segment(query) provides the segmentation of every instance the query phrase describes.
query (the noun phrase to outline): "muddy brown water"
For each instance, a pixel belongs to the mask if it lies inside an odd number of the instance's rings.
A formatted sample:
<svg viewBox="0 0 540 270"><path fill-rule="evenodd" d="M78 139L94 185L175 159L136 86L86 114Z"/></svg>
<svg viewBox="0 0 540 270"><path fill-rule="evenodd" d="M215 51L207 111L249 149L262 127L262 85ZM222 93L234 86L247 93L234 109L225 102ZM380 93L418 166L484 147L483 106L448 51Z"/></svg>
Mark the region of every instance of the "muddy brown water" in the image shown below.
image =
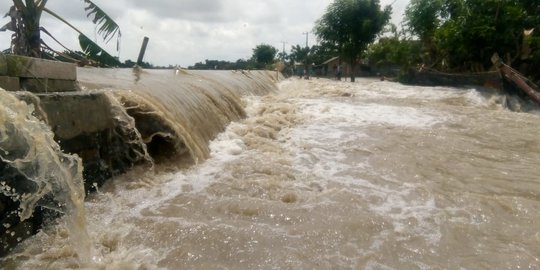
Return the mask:
<svg viewBox="0 0 540 270"><path fill-rule="evenodd" d="M281 81L277 92L264 95L244 95L246 118L234 121L209 144L209 159L181 170L173 165L157 165L153 172L142 166L114 179L86 199L86 225L91 239L92 259L81 263L69 241L70 233L61 220L26 241L0 264L7 269L63 269L72 268L97 269L540 269L540 116L535 113L512 112L504 108L501 96L470 89L406 86L395 83L361 78L355 83L318 79L307 80L291 79Z"/></svg>

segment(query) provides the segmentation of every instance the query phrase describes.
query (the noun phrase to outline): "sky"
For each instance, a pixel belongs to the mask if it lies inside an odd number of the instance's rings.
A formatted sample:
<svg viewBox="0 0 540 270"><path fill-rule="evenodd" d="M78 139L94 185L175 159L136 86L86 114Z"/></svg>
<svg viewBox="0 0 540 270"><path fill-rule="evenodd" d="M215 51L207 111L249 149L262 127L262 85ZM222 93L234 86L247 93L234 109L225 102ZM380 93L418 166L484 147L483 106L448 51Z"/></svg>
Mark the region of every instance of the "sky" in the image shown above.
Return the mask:
<svg viewBox="0 0 540 270"><path fill-rule="evenodd" d="M312 32L316 21L323 15L327 6L334 0L267 0L263 1L239 0L92 0L119 24L122 33L120 51L116 51L116 42L103 43L90 19L86 18L83 1L65 0L48 0L47 7L64 18L107 50L111 55L119 57L122 62L128 59L136 61L144 36L148 37L149 41L144 61L159 66L177 65L185 68L206 59L233 61L250 58L254 47L260 44L268 44L289 53L292 45L305 45L307 33L309 47L318 41ZM73 50L80 50L78 43L78 34L53 17L43 14L40 24L64 45ZM410 0L381 0L381 6L392 4L393 11L392 22L397 25L401 22L404 9ZM9 48L11 32L0 32L0 50ZM0 3L0 14L8 11L13 1L3 0ZM61 51L63 50L56 42L42 35L42 39L50 46ZM9 18L2 18L0 25L7 23Z"/></svg>

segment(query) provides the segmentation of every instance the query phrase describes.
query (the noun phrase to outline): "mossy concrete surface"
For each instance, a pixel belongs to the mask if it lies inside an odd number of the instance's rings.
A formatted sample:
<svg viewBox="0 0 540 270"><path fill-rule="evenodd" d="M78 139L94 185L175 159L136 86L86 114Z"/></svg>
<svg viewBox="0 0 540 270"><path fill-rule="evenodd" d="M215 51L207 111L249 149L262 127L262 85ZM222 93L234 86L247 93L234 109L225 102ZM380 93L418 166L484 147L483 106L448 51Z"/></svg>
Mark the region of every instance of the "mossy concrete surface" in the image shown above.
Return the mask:
<svg viewBox="0 0 540 270"><path fill-rule="evenodd" d="M21 88L20 83L20 79L17 77L4 76L0 76L0 87L8 91L19 91Z"/></svg>
<svg viewBox="0 0 540 270"><path fill-rule="evenodd" d="M28 103L33 103L39 118L45 120L50 127L57 141L65 153L77 154L83 161L86 188L92 188L94 183L102 184L104 180L116 173L121 173L142 159L144 157L138 157L131 152L136 151L145 151L132 143L138 140L132 137L136 134L133 126L131 131L119 122L122 116L116 115L109 98L104 92L80 92L37 94L37 101L32 95L19 92L18 97Z"/></svg>
<svg viewBox="0 0 540 270"><path fill-rule="evenodd" d="M40 104L41 108L46 112L48 123L57 138L61 140L71 139L81 134L98 132L103 130L113 128L113 123L112 119L109 99L101 92L82 92L78 93L61 93L39 94Z"/></svg>
<svg viewBox="0 0 540 270"><path fill-rule="evenodd" d="M0 53L0 76L4 76L7 75L7 63L6 56L4 54Z"/></svg>
<svg viewBox="0 0 540 270"><path fill-rule="evenodd" d="M0 53L0 87L10 91L16 91L23 90L36 93L58 92L75 91L79 90L78 86L76 82L77 77L76 64L48 60L15 55L6 55Z"/></svg>
<svg viewBox="0 0 540 270"><path fill-rule="evenodd" d="M7 66L7 76L26 78L42 78L66 80L77 80L76 71L76 65L72 63L61 62L36 58L14 55L5 55Z"/></svg>

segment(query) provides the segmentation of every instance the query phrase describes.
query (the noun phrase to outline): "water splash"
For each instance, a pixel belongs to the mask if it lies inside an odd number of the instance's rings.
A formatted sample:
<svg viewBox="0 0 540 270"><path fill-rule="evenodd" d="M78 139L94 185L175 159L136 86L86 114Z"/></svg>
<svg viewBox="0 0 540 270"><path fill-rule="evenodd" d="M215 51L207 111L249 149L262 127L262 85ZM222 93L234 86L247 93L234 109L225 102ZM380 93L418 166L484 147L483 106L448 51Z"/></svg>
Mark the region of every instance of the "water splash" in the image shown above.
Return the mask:
<svg viewBox="0 0 540 270"><path fill-rule="evenodd" d="M54 140L54 136L47 124L34 117L34 105L28 105L2 89L0 89L0 160L4 167L12 173L8 175L2 175L0 193L20 206L17 212L20 221L24 221L32 217L37 206L55 211L66 215L70 232L69 236L78 256L82 262L87 261L91 256L90 241L86 230L85 213L83 206L85 194L83 184L81 159L76 156L63 153L58 145Z"/></svg>

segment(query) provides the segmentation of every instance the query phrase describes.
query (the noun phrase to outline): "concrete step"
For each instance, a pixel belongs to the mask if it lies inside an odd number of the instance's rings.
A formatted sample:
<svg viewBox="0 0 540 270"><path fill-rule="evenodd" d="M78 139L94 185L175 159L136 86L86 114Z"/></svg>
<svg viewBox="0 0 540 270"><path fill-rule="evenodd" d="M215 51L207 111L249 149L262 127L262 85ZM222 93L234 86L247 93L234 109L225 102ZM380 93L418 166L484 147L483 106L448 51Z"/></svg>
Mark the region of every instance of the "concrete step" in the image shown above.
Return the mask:
<svg viewBox="0 0 540 270"><path fill-rule="evenodd" d="M76 82L77 76L75 64L29 57L14 55L8 55L0 54L0 87L9 91L16 91L23 90L38 93L61 92L75 91L79 90Z"/></svg>

